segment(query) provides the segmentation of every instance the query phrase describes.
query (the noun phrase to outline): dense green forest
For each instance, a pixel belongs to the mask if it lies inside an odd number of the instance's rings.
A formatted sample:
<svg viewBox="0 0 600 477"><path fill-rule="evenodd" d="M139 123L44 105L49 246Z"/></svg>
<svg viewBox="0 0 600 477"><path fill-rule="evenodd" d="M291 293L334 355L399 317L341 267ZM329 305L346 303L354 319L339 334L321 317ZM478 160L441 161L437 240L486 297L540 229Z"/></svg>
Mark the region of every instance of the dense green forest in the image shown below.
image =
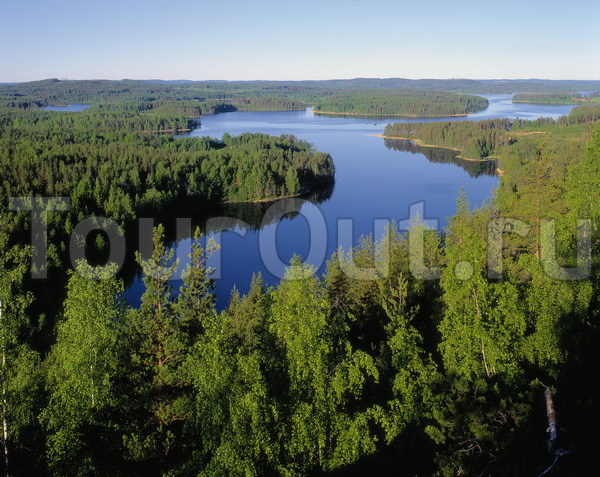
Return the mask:
<svg viewBox="0 0 600 477"><path fill-rule="evenodd" d="M114 81L104 80L64 80L52 79L22 83L0 85L0 106L27 108L37 108L50 104L83 103L101 103L119 101L135 101L148 102L159 100L194 101L196 108L205 108L204 113L219 112L210 109L218 105L228 111L239 109L302 109L306 104L314 106L332 96L354 93L371 94L378 90L389 92L398 90L411 91L422 95L423 91L465 93L513 93L517 92L550 93L569 91L600 91L600 81L554 81L534 80L524 81L502 80L474 80L460 79L438 80L379 79L359 78L350 80L304 81L244 81L240 82L218 81L195 82L191 81L151 81L129 80Z"/></svg>
<svg viewBox="0 0 600 477"><path fill-rule="evenodd" d="M588 129L590 123L600 120L600 105L584 105L573 109L568 116L562 116L557 119L547 118L541 118L534 120L524 120L494 119L478 121L447 121L420 123L393 123L386 126L384 136L391 138L411 139L418 140L425 144L456 148L461 151L461 157L468 159L482 159L501 154L500 150L505 147L510 147L519 136L540 134L552 137L553 134L560 134L561 139L570 134L576 140L580 137L582 132Z"/></svg>
<svg viewBox="0 0 600 477"><path fill-rule="evenodd" d="M506 133L510 128L512 123L509 119L492 119L477 122L471 121L454 121L423 123L398 123L388 124L384 131L384 136L390 138L413 139L421 141L425 144L438 146L453 147L461 150L461 157L482 159L492 155L496 148L508 141Z"/></svg>
<svg viewBox="0 0 600 477"><path fill-rule="evenodd" d="M162 227L156 228L154 254L139 261L145 272L146 289L140 308L129 308L121 301L122 280L100 276L84 264L69 279L63 311L54 329L55 339L48 352L36 346L37 319L28 312L35 297L26 292L28 247L9 244L5 232L0 235L2 321L3 384L7 390L2 416L9 421L9 465L12 474L51 473L55 475L305 475L317 472L436 473L440 475L510 475L543 472L558 455L567 475L588 475L596 469L593 434L598 426L596 386L586 385L600 378L594 357L599 336L597 266L591 278L567 282L547 275L539 258L539 234L507 235L502 255L503 277L489 280L486 260L488 224L500 215L518 216L535 225L541 217L557 217L561 260L570 261L575 243L577 218L593 218L594 261L598 255L598 204L599 182L600 129L596 128L589 140L558 164L560 148L526 135L516 143L497 202L472 211L462 195L444 237L435 236L416 223L411 232L422 234L425 241L424 265L442 267L440 281L415 278L407 238L392 227L379 244L365 238L353 252L355 264L365 268L389 257L389 274L366 281L343 273L351 258L345 254L333 257L323 278L315 277L311 268L294 259L282 284L268 289L257 275L246 297L233 292L229 307L220 313L215 312L211 278L204 261L213 247L196 239L182 288L174 292L164 280L173 272L172 252L165 248ZM546 449L544 386L551 386L561 422L561 441Z"/></svg>
<svg viewBox="0 0 600 477"><path fill-rule="evenodd" d="M378 91L340 94L328 97L318 102L314 109L317 114L333 113L355 115L380 116L436 116L465 115L486 109L488 105L487 99L477 96L440 92L435 92L408 90L382 90Z"/></svg>
<svg viewBox="0 0 600 477"><path fill-rule="evenodd" d="M63 81L55 79L0 87L0 106L11 108L34 109L49 105L73 103L86 103L101 104L105 109L115 105L119 109L126 103L129 110L147 111L152 110L171 110L183 111L192 118L200 115L240 110L285 110L304 109L307 104L315 104L315 110L374 115L436 115L465 114L478 111L487 107L487 101L480 97L460 95L453 93L424 91L411 89L357 90L349 83L346 87L332 88L320 83L313 85L308 84L236 83L156 83L140 81Z"/></svg>
<svg viewBox="0 0 600 477"><path fill-rule="evenodd" d="M589 100L580 93L521 93L513 95L512 102L524 102L540 104L579 104Z"/></svg>
<svg viewBox="0 0 600 477"><path fill-rule="evenodd" d="M301 101L296 99L297 95L287 94L287 90L278 95L278 89L255 87L251 86L244 88L211 87L211 84L195 85L196 84L174 85L131 80L116 81L100 80L68 81L52 79L11 85L0 85L0 106L10 108L35 109L48 105L58 105L70 103L84 103L101 104L109 108L111 103L120 109L126 101L130 108L139 110L162 109L169 106L178 110L184 109L194 116L240 110L286 110L303 109L307 106Z"/></svg>
<svg viewBox="0 0 600 477"><path fill-rule="evenodd" d="M582 105L560 119L466 121L388 125L384 134L453 147L474 158L496 156L503 172L498 190L491 202L473 211L463 193L445 232L437 235L416 221L408 234L392 225L379 243L366 236L355 248L334 253L323 276L294 258L282 283L270 288L256 275L246 296L233 291L229 305L222 312L215 309L214 283L205 260L216 248L196 231L182 287L174 291L167 281L176 267L162 226L155 227L153 254L137 257L146 288L140 307L127 306L122 297L124 282L109 265L101 270L78 262L78 272L67 272L66 248L75 223L93 213L112 217L125 229L146 211L169 209L181 198L217 201L239 201L301 193L334 176L332 158L295 137L252 134L215 138L175 138L171 131L193 127L199 112L194 98L176 96L178 84L147 83L148 89L165 87L174 96L133 96L112 101L105 96L42 95L44 88L23 95L38 101L32 110L14 104L0 111L0 418L3 422L1 470L9 475L208 475L495 475L539 475L554 464L553 475L593 475L597 470L598 389L597 344L600 340L598 275L600 203L600 108ZM51 279L42 282L31 279L32 253L27 232L29 213L10 211L6 198L25 195L70 197L72 212L47 213ZM544 390L552 389L560 425L557 442L548 441ZM38 111L39 105L61 101L95 103L90 109L77 113ZM505 232L493 276L489 276L489 234L499 228ZM592 271L576 280L561 280L560 267L579 265ZM592 253L579 263L575 257L578 237L591 240ZM410 243L421 237L425 246L416 269ZM513 221L505 225L499 218L521 220L531 229L522 235ZM540 238L556 235L556 257ZM434 266L439 268L439 279L424 279ZM368 271L357 275L346 273L354 264ZM590 218L591 227L577 221Z"/></svg>
<svg viewBox="0 0 600 477"><path fill-rule="evenodd" d="M0 181L0 192L3 197L36 195L70 197L74 208L83 215L98 212L120 221L134 219L138 210L158 208L177 197L190 197L214 201L244 201L295 195L306 192L316 185L333 178L334 170L331 156L315 151L311 145L292 136L271 137L261 134L246 134L236 137L226 135L220 140L205 138L175 138L171 135L159 135L145 131L171 130L191 125L191 121L174 113L144 114L108 110L98 107L78 113L31 111L0 111L0 166L3 172Z"/></svg>
<svg viewBox="0 0 600 477"><path fill-rule="evenodd" d="M250 110L254 111L261 110L294 110L305 109L305 105L297 101L280 98L260 98L248 97L250 98L228 99L183 100L167 100L163 99L147 100L122 100L111 102L96 103L92 108L107 111L130 111L160 114L162 116L169 113L177 113L192 119L198 118L206 114Z"/></svg>

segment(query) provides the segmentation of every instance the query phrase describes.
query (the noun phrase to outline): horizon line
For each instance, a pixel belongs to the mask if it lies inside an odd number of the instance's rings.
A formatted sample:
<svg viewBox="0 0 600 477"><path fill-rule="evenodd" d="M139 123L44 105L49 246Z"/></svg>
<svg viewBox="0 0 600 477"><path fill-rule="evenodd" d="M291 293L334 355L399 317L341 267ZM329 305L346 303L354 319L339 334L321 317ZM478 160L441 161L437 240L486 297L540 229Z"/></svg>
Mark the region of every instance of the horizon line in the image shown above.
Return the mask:
<svg viewBox="0 0 600 477"><path fill-rule="evenodd" d="M534 77L526 78L481 78L459 77L441 78L431 77L419 78L397 77L366 77L333 78L313 79L182 79L178 78L174 79L152 78L124 78L116 79L92 77L84 78L65 78L51 77L18 81L6 81L0 80L0 84L19 84L40 81L52 80L67 81L151 81L196 83L209 82L310 82L333 81L374 80L397 80L420 81L432 80L439 81L503 81L508 82L525 81L559 81L600 82L600 79L581 79L563 78L559 79L539 78Z"/></svg>

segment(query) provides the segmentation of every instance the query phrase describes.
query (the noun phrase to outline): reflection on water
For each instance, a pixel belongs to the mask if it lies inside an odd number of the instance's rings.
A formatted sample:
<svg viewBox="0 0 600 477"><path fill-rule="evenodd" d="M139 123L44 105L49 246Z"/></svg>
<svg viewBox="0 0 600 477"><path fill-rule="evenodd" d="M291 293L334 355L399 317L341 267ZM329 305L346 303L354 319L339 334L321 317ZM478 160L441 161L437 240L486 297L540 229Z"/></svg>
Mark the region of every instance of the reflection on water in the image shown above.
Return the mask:
<svg viewBox="0 0 600 477"><path fill-rule="evenodd" d="M497 161L493 159L477 161L475 160L467 160L459 157L459 152L451 149L439 147L427 147L418 145L416 142L409 140L385 138L384 144L388 149L415 154L422 154L431 162L436 163L453 164L458 166L465 170L471 177L476 178L483 175L494 176L497 174Z"/></svg>
<svg viewBox="0 0 600 477"><path fill-rule="evenodd" d="M232 220L236 221L237 226L243 230L254 232L285 219L292 220L298 216L302 201L276 199L267 201L226 203L209 202L186 198L171 204L167 210L163 210L153 215L157 223L162 223L165 227L166 241L174 243L178 240L189 239L192 233L184 230L176 232L174 217L181 218L192 218L194 228L199 227L203 234L213 234L231 228ZM301 195L297 198L319 205L324 203L330 199L335 188L335 181L330 181L314 187L311 191Z"/></svg>
<svg viewBox="0 0 600 477"><path fill-rule="evenodd" d="M244 228L254 231L260 230L266 226L276 223L284 219L292 220L298 216L301 205L300 201L279 200L277 201L251 202L223 204L220 210L215 210L218 214L212 213L209 217L224 217L237 219L244 223ZM323 203L330 199L334 190L335 183L332 181L321 185L306 194L300 196L301 199L306 200L318 205ZM211 220L208 224L205 224L203 231L206 233L216 233L223 230L218 221Z"/></svg>
<svg viewBox="0 0 600 477"><path fill-rule="evenodd" d="M153 224L162 223L165 227L165 240L168 245L176 250L176 256L180 261L179 266L171 283L175 291L182 284L181 274L189 262L189 254L191 250L191 238L197 226L205 236L213 238L223 232L225 242L240 235L249 237L266 228L274 227L283 222L297 222L302 208L307 201L317 205L323 204L331 198L335 187L335 182L331 181L318 186L311 191L295 199L288 199L258 202L231 203L227 204L206 202L188 199L172 205L169 210L155 216ZM262 271L256 252L250 256L239 243L234 246L222 245L222 249L226 249L224 274L217 282L217 291L223 291L218 295L217 306L222 309L228 301L229 292L239 279L238 273L249 279L252 273ZM128 288L125 295L132 306L139 306L140 300L145 288L140 276L134 255L131 252L121 274ZM152 233L147 233L141 238L133 234L127 234L129 241L127 247L130 252L142 247L141 242L148 240ZM235 264L226 260L233 252L237 250ZM180 227L176 219L191 219L187 224ZM237 284L238 287L248 285L242 282ZM241 271L247 267L247 274Z"/></svg>

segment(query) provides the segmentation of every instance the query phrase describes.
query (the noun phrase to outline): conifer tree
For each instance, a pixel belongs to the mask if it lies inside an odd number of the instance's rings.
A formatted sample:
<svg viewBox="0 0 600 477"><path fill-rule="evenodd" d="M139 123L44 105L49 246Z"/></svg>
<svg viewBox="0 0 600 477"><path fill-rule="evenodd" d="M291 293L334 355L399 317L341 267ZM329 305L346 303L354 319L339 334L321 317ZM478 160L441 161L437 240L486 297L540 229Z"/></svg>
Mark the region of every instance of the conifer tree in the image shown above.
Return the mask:
<svg viewBox="0 0 600 477"><path fill-rule="evenodd" d="M169 456L180 442L178 438L189 409L188 381L180 373L186 359L188 340L176 313L172 295L172 287L169 282L179 262L173 260L173 251L164 246L164 228L160 225L154 229L153 242L154 246L151 258L144 259L138 255L138 260L142 267L146 289L139 309L130 311L127 318L126 345L130 353L126 380L126 391L129 410L127 414L130 418L124 442L133 460L153 462L162 469L166 464Z"/></svg>

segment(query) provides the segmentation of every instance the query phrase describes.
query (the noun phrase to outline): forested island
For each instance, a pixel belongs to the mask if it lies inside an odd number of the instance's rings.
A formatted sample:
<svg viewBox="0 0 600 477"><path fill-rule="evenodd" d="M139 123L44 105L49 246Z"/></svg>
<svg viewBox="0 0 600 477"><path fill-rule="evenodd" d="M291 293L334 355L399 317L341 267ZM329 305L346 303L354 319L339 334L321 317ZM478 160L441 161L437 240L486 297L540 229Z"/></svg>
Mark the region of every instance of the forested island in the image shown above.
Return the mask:
<svg viewBox="0 0 600 477"><path fill-rule="evenodd" d="M323 114L360 115L367 116L417 116L424 117L447 116L465 116L486 109L488 105L488 100L480 96L462 95L452 93L404 90L378 91L341 94L325 98L317 103L314 109L314 113Z"/></svg>
<svg viewBox="0 0 600 477"><path fill-rule="evenodd" d="M573 104L581 104L589 101L589 99L579 93L520 93L513 96L512 101L516 103L554 104L564 104L568 105Z"/></svg>
<svg viewBox="0 0 600 477"><path fill-rule="evenodd" d="M215 138L175 138L172 132L196 126L198 102L176 86L151 83L112 96L110 81L68 91L30 85L15 96L15 85L3 90L0 129L0 348L2 360L0 417L4 423L2 471L11 475L211 476L302 475L538 475L558 460L569 475L593 475L597 470L595 433L600 426L597 355L599 326L600 107L583 105L562 118L531 121L499 119L476 122L403 123L387 125L384 135L455 148L473 159L497 157L503 173L497 193L490 202L473 211L462 193L446 231L438 235L417 220L409 233L424 240L423 254L416 270L407 233L392 225L379 243L364 237L354 249L334 253L322 277L295 258L281 283L270 288L256 275L246 296L234 290L227 308L215 309L214 282L205 260L215 249L195 232L182 286L175 291L166 280L176 267L161 224L154 229L154 253L137 257L146 288L139 308L123 302L124 278L79 262L78 273L69 270L68 240L76 222L94 214L114 218L124 231L145 212L168 208L179 198L220 203L298 194L334 177L333 159L296 137L253 134ZM48 213L49 280L31 280L30 212L10 210L7 197L24 195L70 197L71 212ZM552 392L561 424L557 440L545 441L547 424L544 393ZM94 103L86 112L70 113L36 110L42 105L60 101ZM559 268L578 266L588 271L575 280L562 280ZM577 260L578 240L590 240L592 252ZM490 250L490 231L504 233L499 250ZM542 236L555 235L555 254L542 246ZM345 273L353 263L367 271L367 278ZM104 238L98 235L88 248L103 250ZM513 223L499 222L500 217L523 221L528 233ZM497 258L490 277L489 253Z"/></svg>

